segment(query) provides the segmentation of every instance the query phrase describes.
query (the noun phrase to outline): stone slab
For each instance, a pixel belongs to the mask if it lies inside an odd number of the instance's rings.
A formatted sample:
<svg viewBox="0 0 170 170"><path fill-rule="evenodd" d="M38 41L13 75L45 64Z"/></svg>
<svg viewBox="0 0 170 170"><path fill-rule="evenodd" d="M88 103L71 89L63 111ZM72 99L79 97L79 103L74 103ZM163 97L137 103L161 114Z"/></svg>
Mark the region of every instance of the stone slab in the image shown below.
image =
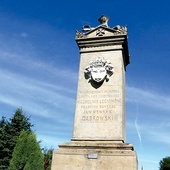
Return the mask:
<svg viewBox="0 0 170 170"><path fill-rule="evenodd" d="M60 148L55 150L53 153L52 168L52 170L137 170L137 157L132 145L123 143L99 142L93 142L89 141L91 142L73 142L60 144Z"/></svg>

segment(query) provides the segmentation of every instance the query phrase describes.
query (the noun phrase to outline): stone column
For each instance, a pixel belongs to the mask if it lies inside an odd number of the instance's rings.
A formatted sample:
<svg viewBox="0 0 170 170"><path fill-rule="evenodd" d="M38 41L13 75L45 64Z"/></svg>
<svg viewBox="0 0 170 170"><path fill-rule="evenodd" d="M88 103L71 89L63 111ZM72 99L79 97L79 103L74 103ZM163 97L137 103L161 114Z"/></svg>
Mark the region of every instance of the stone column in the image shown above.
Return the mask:
<svg viewBox="0 0 170 170"><path fill-rule="evenodd" d="M129 57L127 43L127 35L123 32L125 34L119 34L112 29L99 26L81 37L75 37L80 50L80 63L77 96L75 115L74 127L73 136L72 140L104 140L125 141L125 71L126 67L129 62ZM100 30L104 34L96 36ZM95 79L95 77L100 78L101 76L101 81ZM109 65L111 70L106 70ZM93 72L96 71L97 73Z"/></svg>
<svg viewBox="0 0 170 170"><path fill-rule="evenodd" d="M59 149L54 151L53 156L52 170L99 170L137 170L137 157L132 145L125 143L125 75L126 67L129 63L129 57L127 37L127 27L117 26L110 28L108 24L109 17L102 15L99 19L100 25L94 28L88 26L84 26L82 31L77 31L76 36L76 41L80 50L80 60L79 73L76 104L75 111L75 116L73 132L73 136L70 142L59 144Z"/></svg>

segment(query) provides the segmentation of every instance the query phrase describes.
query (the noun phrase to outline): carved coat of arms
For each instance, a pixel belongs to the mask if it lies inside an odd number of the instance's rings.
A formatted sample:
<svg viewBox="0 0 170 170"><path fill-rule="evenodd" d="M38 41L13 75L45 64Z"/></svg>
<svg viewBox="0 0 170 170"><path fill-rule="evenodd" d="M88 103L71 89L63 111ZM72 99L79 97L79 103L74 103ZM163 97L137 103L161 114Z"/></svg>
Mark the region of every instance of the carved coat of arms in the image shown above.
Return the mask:
<svg viewBox="0 0 170 170"><path fill-rule="evenodd" d="M97 57L95 61L93 61L89 62L89 64L85 69L85 77L91 81L93 80L94 81L98 83L104 81L104 80L108 81L110 76L113 74L114 68L111 63L110 61L106 60L104 60L104 58Z"/></svg>

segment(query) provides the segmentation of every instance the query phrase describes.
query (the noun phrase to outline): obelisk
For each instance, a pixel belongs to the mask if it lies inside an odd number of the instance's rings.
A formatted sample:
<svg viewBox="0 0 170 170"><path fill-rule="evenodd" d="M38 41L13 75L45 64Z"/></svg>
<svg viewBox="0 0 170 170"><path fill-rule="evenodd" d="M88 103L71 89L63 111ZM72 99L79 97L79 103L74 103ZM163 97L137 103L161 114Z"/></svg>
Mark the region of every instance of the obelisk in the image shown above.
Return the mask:
<svg viewBox="0 0 170 170"><path fill-rule="evenodd" d="M125 143L125 75L126 67L129 63L129 57L127 35L127 27L121 26L109 27L108 22L109 18L103 14L99 19L100 24L96 27L92 27L88 25L83 26L82 31L76 31L76 39L80 52L80 61L77 94L73 134L71 142L59 144L59 149L55 150L53 154L52 170L121 170L137 170L137 157L132 145Z"/></svg>

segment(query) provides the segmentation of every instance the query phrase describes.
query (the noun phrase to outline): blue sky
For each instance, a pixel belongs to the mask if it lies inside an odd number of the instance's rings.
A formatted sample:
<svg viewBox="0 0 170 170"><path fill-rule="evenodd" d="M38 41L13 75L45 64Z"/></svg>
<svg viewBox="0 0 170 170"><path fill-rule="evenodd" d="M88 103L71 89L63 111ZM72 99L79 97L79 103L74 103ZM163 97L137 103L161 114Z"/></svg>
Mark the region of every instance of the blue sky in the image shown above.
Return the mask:
<svg viewBox="0 0 170 170"><path fill-rule="evenodd" d="M0 0L0 77L1 81L0 86L0 116L5 116L9 119L18 107L22 107L26 114L31 116L31 121L34 125L38 139L42 139L42 146L57 148L58 143L71 141L72 133L76 95L79 60L79 51L75 41L75 30L81 30L83 25L88 24L94 27L98 26L98 19L103 13L110 17L109 26L113 27L119 25L128 27L128 34L129 50L131 58L131 63L127 66L126 77L126 142L133 144L138 156L139 168L143 165L145 170L155 170L159 167L158 163L164 157L170 155L170 125L169 121L170 107L170 38L170 25L169 4L168 0L162 1L150 1L146 0L140 1L130 1L122 0L118 1L110 0L93 0L79 1L75 0L71 1L41 0Z"/></svg>

